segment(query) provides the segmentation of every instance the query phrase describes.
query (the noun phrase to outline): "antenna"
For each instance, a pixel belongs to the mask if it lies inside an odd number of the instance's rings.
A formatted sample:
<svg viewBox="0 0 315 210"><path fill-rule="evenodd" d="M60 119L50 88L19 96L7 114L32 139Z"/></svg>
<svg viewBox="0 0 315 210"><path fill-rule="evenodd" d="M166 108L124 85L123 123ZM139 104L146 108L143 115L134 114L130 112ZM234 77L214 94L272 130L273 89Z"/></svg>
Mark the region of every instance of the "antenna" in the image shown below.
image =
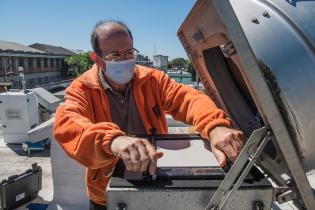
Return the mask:
<svg viewBox="0 0 315 210"><path fill-rule="evenodd" d="M24 93L27 93L26 86L26 82L24 72L24 68L22 67L18 67L18 72L21 80Z"/></svg>
<svg viewBox="0 0 315 210"><path fill-rule="evenodd" d="M156 55L157 54L156 49L156 44L154 44L154 55Z"/></svg>

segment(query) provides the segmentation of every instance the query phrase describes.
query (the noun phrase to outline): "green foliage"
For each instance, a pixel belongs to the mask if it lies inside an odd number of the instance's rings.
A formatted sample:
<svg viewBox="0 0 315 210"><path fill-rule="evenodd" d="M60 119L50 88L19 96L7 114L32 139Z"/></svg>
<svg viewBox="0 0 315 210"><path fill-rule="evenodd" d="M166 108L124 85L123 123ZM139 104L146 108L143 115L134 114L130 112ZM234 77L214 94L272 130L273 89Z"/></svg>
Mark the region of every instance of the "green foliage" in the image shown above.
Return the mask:
<svg viewBox="0 0 315 210"><path fill-rule="evenodd" d="M141 54L138 54L137 56L137 60L140 61L149 61L151 60L147 57L149 56L145 56Z"/></svg>
<svg viewBox="0 0 315 210"><path fill-rule="evenodd" d="M190 74L191 72L192 77L192 81L196 81L196 72L192 63L190 60L187 60L188 65L187 66L187 70Z"/></svg>
<svg viewBox="0 0 315 210"><path fill-rule="evenodd" d="M90 52L86 52L84 53L73 55L65 59L65 61L70 69L72 69L76 70L78 74L82 74L85 71L91 68L93 64L93 62L90 57Z"/></svg>
<svg viewBox="0 0 315 210"><path fill-rule="evenodd" d="M182 68L186 68L187 66L187 60L186 60L183 58L176 58L174 59L170 61L169 60L168 67L173 68L181 69Z"/></svg>
<svg viewBox="0 0 315 210"><path fill-rule="evenodd" d="M168 62L168 69L181 69L183 68L192 75L192 81L196 81L196 72L192 63L190 60L187 60L183 58L176 58Z"/></svg>

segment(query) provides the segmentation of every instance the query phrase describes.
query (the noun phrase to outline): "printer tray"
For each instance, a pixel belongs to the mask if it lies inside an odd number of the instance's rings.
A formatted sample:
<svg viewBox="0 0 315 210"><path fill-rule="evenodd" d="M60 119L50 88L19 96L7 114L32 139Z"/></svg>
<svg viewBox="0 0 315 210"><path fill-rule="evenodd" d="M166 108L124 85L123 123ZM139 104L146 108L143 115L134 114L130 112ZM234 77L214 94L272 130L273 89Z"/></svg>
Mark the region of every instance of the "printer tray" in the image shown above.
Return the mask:
<svg viewBox="0 0 315 210"><path fill-rule="evenodd" d="M19 175L15 175L8 177L10 178L5 179L0 182L0 202L2 209L7 210L14 209L24 204L37 197L39 191L42 187L42 170L40 166L39 167L36 163L32 165L32 169L30 169L23 173Z"/></svg>

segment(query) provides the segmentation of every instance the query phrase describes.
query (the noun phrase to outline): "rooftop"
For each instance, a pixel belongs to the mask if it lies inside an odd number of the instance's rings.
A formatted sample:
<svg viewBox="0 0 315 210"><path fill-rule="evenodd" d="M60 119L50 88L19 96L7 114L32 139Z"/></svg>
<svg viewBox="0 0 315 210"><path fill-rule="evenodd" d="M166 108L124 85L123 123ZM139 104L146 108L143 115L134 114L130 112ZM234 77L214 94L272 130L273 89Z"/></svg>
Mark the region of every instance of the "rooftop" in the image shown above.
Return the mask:
<svg viewBox="0 0 315 210"><path fill-rule="evenodd" d="M59 55L65 55L70 56L75 54L77 54L65 48L57 46L49 45L47 44L35 43L31 45L29 45L29 47L34 48L41 51L44 51L45 53Z"/></svg>
<svg viewBox="0 0 315 210"><path fill-rule="evenodd" d="M38 53L42 54L46 52L44 52L40 50L29 47L15 42L3 41L0 40L0 51L8 51L23 52Z"/></svg>

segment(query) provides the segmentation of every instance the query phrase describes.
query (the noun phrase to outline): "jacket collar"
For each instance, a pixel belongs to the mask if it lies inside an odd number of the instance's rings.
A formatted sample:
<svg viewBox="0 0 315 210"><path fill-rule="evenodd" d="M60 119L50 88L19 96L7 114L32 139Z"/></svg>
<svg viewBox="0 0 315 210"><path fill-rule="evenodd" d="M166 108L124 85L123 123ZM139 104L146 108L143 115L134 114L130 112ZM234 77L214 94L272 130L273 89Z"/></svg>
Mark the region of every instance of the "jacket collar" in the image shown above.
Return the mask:
<svg viewBox="0 0 315 210"><path fill-rule="evenodd" d="M99 76L99 69L97 65L95 64L94 64L91 69L90 69L81 75L78 79L87 86L91 88L95 88L99 89L103 87ZM139 85L146 81L148 79L151 74L153 70L147 67L136 65L135 70L134 78L133 83L139 84Z"/></svg>

